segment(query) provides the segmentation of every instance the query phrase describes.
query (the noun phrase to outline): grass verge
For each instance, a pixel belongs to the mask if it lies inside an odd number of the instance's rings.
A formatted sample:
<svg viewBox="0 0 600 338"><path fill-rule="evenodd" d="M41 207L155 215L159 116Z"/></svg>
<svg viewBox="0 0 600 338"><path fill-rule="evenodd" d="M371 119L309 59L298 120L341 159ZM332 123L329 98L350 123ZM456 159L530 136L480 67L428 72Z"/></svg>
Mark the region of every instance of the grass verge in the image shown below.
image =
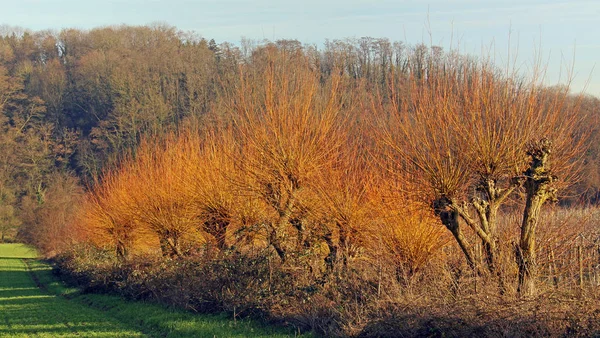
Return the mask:
<svg viewBox="0 0 600 338"><path fill-rule="evenodd" d="M11 244L0 244L0 336L23 337L69 337L73 336L100 337L257 337L293 337L298 336L293 330L271 326L247 319L235 320L224 314L216 315L200 315L180 310L170 309L160 305L142 302L127 301L117 296L82 293L77 289L67 287L52 274L52 268L47 264L31 258L6 258L1 255L23 255L28 252L24 247Z"/></svg>
<svg viewBox="0 0 600 338"><path fill-rule="evenodd" d="M2 243L0 246L0 258L13 258L32 259L37 258L38 254L35 248L28 246L24 244L16 243Z"/></svg>

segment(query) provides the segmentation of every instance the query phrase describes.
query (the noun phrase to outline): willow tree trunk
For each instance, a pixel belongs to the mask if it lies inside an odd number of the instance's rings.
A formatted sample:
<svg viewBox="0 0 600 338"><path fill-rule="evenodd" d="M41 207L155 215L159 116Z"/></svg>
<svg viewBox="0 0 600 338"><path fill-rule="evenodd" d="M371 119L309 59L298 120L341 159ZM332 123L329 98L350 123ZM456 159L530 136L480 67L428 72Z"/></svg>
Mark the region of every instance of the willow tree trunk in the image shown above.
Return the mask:
<svg viewBox="0 0 600 338"><path fill-rule="evenodd" d="M284 247L280 237L278 233L277 232L277 228L273 227L272 225L268 225L268 241L270 245L274 248L282 263L285 263L287 259L287 253L285 248Z"/></svg>
<svg viewBox="0 0 600 338"><path fill-rule="evenodd" d="M556 190L553 186L554 177L550 174L548 166L548 158L551 152L551 141L544 139L530 146L528 153L532 159L529 169L525 173L526 204L522 221L520 241L516 254L517 263L519 268L518 281L518 294L525 296L533 296L536 292L535 283L536 271L536 254L535 250L536 236L536 231L542 206L546 201L556 199Z"/></svg>
<svg viewBox="0 0 600 338"><path fill-rule="evenodd" d="M167 257L171 258L180 257L182 256L180 241L180 236L177 234L168 235L170 234L164 234L159 238L160 246L163 257Z"/></svg>
<svg viewBox="0 0 600 338"><path fill-rule="evenodd" d="M329 250L328 255L324 258L324 262L326 267L326 272L331 272L334 268L334 267L338 260L338 246L334 244L332 231L328 230L323 237Z"/></svg>
<svg viewBox="0 0 600 338"><path fill-rule="evenodd" d="M222 252L227 248L226 239L227 229L230 223L230 222L224 219L216 218L212 218L209 220L204 222L203 226L203 230L214 237L216 244L217 248Z"/></svg>
<svg viewBox="0 0 600 338"><path fill-rule="evenodd" d="M116 244L116 248L115 249L117 258L120 262L125 261L127 260L128 256L128 248L126 244L119 240L118 240Z"/></svg>
<svg viewBox="0 0 600 338"><path fill-rule="evenodd" d="M450 202L447 198L443 197L434 201L432 206L437 216L439 216L442 223L452 234L463 252L470 268L477 273L478 273L477 267L475 263L474 256L471 250L471 248L466 238L461 231L459 220L459 213L457 210L450 208Z"/></svg>
<svg viewBox="0 0 600 338"><path fill-rule="evenodd" d="M521 232L520 243L516 255L519 268L518 283L518 293L522 295L535 295L535 278L537 271L535 245L535 233L541 209L544 202L544 197L537 194L530 195L528 192Z"/></svg>

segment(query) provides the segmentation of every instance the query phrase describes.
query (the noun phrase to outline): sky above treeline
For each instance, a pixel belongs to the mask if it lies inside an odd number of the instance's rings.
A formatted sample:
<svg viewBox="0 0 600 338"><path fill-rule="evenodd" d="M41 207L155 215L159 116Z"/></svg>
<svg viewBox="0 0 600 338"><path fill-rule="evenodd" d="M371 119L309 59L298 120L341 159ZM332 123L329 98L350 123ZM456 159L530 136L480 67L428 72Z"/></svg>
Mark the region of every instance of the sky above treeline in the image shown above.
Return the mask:
<svg viewBox="0 0 600 338"><path fill-rule="evenodd" d="M184 31L193 31L205 38L237 43L243 38L258 40L294 39L319 46L327 40L369 36L414 44L421 42L459 50L464 53L492 55L499 66L503 67L517 55L516 66L524 72L529 71L538 57L548 66L544 83L551 85L566 81L570 68L574 68L572 91L579 92L585 89L587 93L600 97L600 64L594 69L600 58L600 0L432 0L428 1L384 0L168 0L0 0L0 23L35 30L70 28L89 29L102 26L125 24L132 25L144 25L158 22L172 25Z"/></svg>

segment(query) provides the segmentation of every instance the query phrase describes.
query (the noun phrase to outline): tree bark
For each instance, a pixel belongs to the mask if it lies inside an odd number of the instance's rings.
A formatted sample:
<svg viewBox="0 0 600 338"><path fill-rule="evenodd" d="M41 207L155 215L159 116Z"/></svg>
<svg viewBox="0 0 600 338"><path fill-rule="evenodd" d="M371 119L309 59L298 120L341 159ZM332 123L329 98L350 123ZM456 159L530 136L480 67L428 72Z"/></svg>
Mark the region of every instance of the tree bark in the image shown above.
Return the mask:
<svg viewBox="0 0 600 338"><path fill-rule="evenodd" d="M532 160L529 167L525 173L526 203L522 223L520 241L516 254L517 263L519 268L518 279L518 293L523 296L532 296L536 294L535 281L537 270L535 246L536 242L536 231L542 206L549 199L553 200L556 199L556 190L553 186L554 178L547 167L547 162L551 152L551 143L548 139L543 139L538 142L531 144L528 150L528 154Z"/></svg>
<svg viewBox="0 0 600 338"><path fill-rule="evenodd" d="M276 190L273 184L269 183L266 185L267 189L266 190L267 202L277 211L278 215L276 222L267 224L269 233L268 240L275 250L283 263L285 263L288 256L287 251L282 242L282 238L278 233L283 231L290 223L292 213L296 199L295 200L295 195L299 189L295 180L291 180L292 182L291 187L286 194L282 193L281 189ZM281 184L278 185L281 188Z"/></svg>
<svg viewBox="0 0 600 338"><path fill-rule="evenodd" d="M338 259L338 246L335 245L333 240L333 236L330 230L325 233L324 239L328 247L329 251L328 255L325 257L324 261L326 265L327 271L332 271Z"/></svg>
<svg viewBox="0 0 600 338"><path fill-rule="evenodd" d="M459 212L454 208L449 207L451 203L449 199L445 197L442 197L433 202L433 208L435 213L439 216L442 223L452 234L465 256L468 266L478 273L476 263L475 265L474 257L469 244L466 238L462 233L459 222Z"/></svg>
<svg viewBox="0 0 600 338"><path fill-rule="evenodd" d="M180 235L172 233L167 232L167 233L161 235L160 240L160 245L163 257L168 257L173 258L182 256L180 241Z"/></svg>
<svg viewBox="0 0 600 338"><path fill-rule="evenodd" d="M277 233L277 232L276 228L271 225L270 227L269 225L269 243L272 245L280 259L282 263L285 263L287 258L286 250L284 248Z"/></svg>
<svg viewBox="0 0 600 338"><path fill-rule="evenodd" d="M535 245L535 232L542 205L544 202L543 197L538 195L529 196L528 193L522 225L520 243L517 253L517 262L519 267L518 284L518 293L522 295L535 295L535 278L537 271Z"/></svg>
<svg viewBox="0 0 600 338"><path fill-rule="evenodd" d="M128 250L126 245L121 241L117 241L116 250L116 255L118 260L122 262L127 260L128 254Z"/></svg>
<svg viewBox="0 0 600 338"><path fill-rule="evenodd" d="M213 236L215 239L217 247L220 251L224 251L226 248L226 237L227 229L229 225L229 221L213 218L204 222L203 227L204 231Z"/></svg>

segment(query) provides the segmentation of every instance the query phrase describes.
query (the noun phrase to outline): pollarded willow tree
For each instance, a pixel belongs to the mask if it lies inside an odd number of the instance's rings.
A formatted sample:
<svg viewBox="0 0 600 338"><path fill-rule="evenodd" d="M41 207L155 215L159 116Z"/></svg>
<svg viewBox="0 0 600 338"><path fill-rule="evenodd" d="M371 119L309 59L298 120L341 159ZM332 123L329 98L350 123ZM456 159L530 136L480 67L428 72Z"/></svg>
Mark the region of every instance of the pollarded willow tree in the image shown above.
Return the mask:
<svg viewBox="0 0 600 338"><path fill-rule="evenodd" d="M236 156L235 152L235 141L230 128L223 126L209 125L202 129L197 126L191 127L181 132L177 141L178 154L182 168L183 177L177 182L178 190L192 202L197 213L196 219L201 230L213 238L216 247L220 252L228 248L227 239L231 236L228 232L242 208L240 199L233 183L238 172L234 164Z"/></svg>
<svg viewBox="0 0 600 338"><path fill-rule="evenodd" d="M134 203L129 193L129 183L133 178L125 167L121 169L105 173L102 178L102 182L95 185L94 190L86 195L73 223L83 233L82 237L98 246L112 250L118 260L127 260L136 242L143 232L142 226L137 222L132 212Z"/></svg>
<svg viewBox="0 0 600 338"><path fill-rule="evenodd" d="M186 245L192 240L200 237L197 224L201 212L189 191L181 189L181 182L188 172L187 167L189 159L180 148L181 144L176 134L168 134L161 141L149 140L143 143L138 147L136 155L129 163L129 174L132 179L129 185L129 196L132 201L131 210L136 221L146 227L158 237L163 256L178 257L183 256L186 252Z"/></svg>
<svg viewBox="0 0 600 338"><path fill-rule="evenodd" d="M547 90L540 86L536 77L528 81L502 73L489 63L457 57L451 54L441 57L431 55L426 64L425 72L411 72L408 76L392 74L392 76L404 76L404 88L392 88L392 97L388 105L380 104L378 108L386 112L380 140L387 146L390 165L415 179L443 224L452 234L463 252L467 262L479 275L487 271L498 276L503 289L503 279L497 265L498 245L498 212L515 190L525 187L526 193L521 241L518 246L519 292L527 284L532 286L535 267L535 230L541 206L553 196L556 190L570 179L582 149L582 137L573 134L579 118L566 90ZM474 233L484 249L485 269L481 269L474 255L474 247L464 232L464 225Z"/></svg>
<svg viewBox="0 0 600 338"><path fill-rule="evenodd" d="M252 66L241 66L240 80L236 88L228 93L227 110L231 112L238 145L241 156L238 161L238 169L247 177L239 184L245 194L265 205L264 225L268 244L272 246L282 261L286 262L298 242L304 242L311 225L304 220L305 208L303 201L314 190L319 177L328 171L336 160L336 156L342 146L344 134L340 128L341 108L340 87L341 80L337 75L323 81L316 68L310 64L310 60L300 51L281 51L268 47L255 52Z"/></svg>
<svg viewBox="0 0 600 338"><path fill-rule="evenodd" d="M557 87L548 89L541 89L537 101L538 109L543 110L542 121L534 137L527 142L525 152L529 161L527 167L519 178L523 185L525 196L525 204L519 242L516 252L516 260L519 268L518 281L518 293L525 295L532 295L536 293L535 278L537 273L536 250L536 231L539 221L542 206L549 201L556 201L559 197L560 191L577 180L579 175L582 170L583 156L589 136L587 132L581 133L581 126L587 118L580 112L581 97L569 97L567 87Z"/></svg>

